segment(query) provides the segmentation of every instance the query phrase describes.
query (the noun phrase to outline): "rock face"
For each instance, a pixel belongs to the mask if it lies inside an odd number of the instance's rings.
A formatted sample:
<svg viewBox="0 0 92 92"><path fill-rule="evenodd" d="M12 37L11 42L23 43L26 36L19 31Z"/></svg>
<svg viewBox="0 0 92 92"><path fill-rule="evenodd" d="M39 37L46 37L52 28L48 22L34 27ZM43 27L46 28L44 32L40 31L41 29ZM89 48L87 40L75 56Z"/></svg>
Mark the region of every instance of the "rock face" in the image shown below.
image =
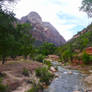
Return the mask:
<svg viewBox="0 0 92 92"><path fill-rule="evenodd" d="M53 43L57 46L59 46L65 44L65 40L57 31L49 22L43 22L39 14L35 12L32 12L30 13L26 16L21 18L21 23L27 23L25 22L31 23L33 28L29 31L31 32L33 37L38 41L43 42L48 42Z"/></svg>

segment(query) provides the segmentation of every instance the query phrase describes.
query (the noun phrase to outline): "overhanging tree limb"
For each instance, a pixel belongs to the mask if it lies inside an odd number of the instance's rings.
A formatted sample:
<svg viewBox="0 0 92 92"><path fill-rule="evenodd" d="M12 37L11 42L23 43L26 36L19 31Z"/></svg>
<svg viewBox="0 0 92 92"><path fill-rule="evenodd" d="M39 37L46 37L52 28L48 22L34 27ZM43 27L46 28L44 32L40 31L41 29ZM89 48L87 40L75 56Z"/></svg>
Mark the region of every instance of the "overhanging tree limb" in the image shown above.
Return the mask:
<svg viewBox="0 0 92 92"><path fill-rule="evenodd" d="M82 3L82 7L81 5L80 10L86 12L88 16L88 17L92 17L92 0L83 0Z"/></svg>

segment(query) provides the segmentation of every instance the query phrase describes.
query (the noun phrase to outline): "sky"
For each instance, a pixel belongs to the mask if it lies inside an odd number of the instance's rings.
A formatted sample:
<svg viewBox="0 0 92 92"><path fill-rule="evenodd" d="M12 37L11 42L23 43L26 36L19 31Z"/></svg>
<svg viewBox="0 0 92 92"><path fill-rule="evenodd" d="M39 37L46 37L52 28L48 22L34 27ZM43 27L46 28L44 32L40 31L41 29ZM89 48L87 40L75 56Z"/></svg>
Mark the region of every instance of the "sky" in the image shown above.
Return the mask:
<svg viewBox="0 0 92 92"><path fill-rule="evenodd" d="M31 12L31 11L35 11L35 12L39 13L39 14L42 18L43 21L46 21L51 23L58 31L65 39L66 40L68 40L72 38L73 36L74 35L86 27L91 23L92 19L88 18L87 14L79 10L79 9L81 5L82 0L21 0L18 2L17 3L14 9L14 13L16 14L16 17L20 19L21 17L25 16Z"/></svg>

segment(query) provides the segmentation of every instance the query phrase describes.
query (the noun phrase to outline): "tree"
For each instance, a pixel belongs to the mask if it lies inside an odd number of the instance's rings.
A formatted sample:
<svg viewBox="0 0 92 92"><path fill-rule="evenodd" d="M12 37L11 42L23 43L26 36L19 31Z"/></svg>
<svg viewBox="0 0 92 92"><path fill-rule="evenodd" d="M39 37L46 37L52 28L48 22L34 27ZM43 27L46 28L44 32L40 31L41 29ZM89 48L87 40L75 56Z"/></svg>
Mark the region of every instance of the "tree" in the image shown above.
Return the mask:
<svg viewBox="0 0 92 92"><path fill-rule="evenodd" d="M17 30L18 34L17 32L16 37L17 40L20 44L20 52L22 53L19 53L25 57L25 59L26 59L28 55L32 53L33 52L32 48L33 50L33 45L34 39L33 39L31 34L30 31L30 30L32 26L30 24L26 23L24 24L18 24L17 26Z"/></svg>
<svg viewBox="0 0 92 92"><path fill-rule="evenodd" d="M83 0L82 3L82 5L80 9L81 10L87 13L89 17L92 17L92 0Z"/></svg>
<svg viewBox="0 0 92 92"><path fill-rule="evenodd" d="M46 42L42 44L42 47L41 45L39 49L41 54L46 55L53 54L55 52L56 48L56 46L52 43L50 43Z"/></svg>
<svg viewBox="0 0 92 92"><path fill-rule="evenodd" d="M82 61L83 59L84 64L89 64L90 60L90 57L89 56L85 51L82 56Z"/></svg>
<svg viewBox="0 0 92 92"><path fill-rule="evenodd" d="M13 34L15 30L15 28L13 24L15 19L13 15L11 14L6 14L1 8L0 13L0 21L3 21L1 22L0 23L0 55L2 59L2 64L4 64L5 60L6 57L10 54L10 50L12 45L12 41L13 43L15 39L14 38Z"/></svg>
<svg viewBox="0 0 92 92"><path fill-rule="evenodd" d="M73 57L73 51L71 43L67 46L69 47L65 50L63 50L65 51L61 53L62 55L61 56L62 58L65 62L72 61Z"/></svg>
<svg viewBox="0 0 92 92"><path fill-rule="evenodd" d="M9 3L15 1L13 0L0 0L0 22L1 20L0 25L0 56L2 60L2 64L6 63L5 62L6 57L11 55L14 54L15 51L13 51L16 45L16 47L17 47L16 43L17 44L16 38L15 40L15 35L14 35L16 31L15 27L14 26L15 20L16 20L13 13L6 9L5 6L4 2L6 1L9 2Z"/></svg>

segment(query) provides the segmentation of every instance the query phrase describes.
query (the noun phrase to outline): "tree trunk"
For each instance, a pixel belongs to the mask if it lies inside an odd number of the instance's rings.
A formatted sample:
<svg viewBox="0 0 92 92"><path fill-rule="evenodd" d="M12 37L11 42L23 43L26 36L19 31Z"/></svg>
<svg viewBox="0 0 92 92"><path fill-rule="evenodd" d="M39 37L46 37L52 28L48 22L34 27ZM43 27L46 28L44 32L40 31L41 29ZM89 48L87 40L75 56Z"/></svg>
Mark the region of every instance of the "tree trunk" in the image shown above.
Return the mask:
<svg viewBox="0 0 92 92"><path fill-rule="evenodd" d="M25 61L27 58L26 54L24 57Z"/></svg>
<svg viewBox="0 0 92 92"><path fill-rule="evenodd" d="M3 56L2 59L2 64L6 64L5 63L6 59L5 61L5 56Z"/></svg>
<svg viewBox="0 0 92 92"><path fill-rule="evenodd" d="M12 59L15 60L16 56L11 56Z"/></svg>

